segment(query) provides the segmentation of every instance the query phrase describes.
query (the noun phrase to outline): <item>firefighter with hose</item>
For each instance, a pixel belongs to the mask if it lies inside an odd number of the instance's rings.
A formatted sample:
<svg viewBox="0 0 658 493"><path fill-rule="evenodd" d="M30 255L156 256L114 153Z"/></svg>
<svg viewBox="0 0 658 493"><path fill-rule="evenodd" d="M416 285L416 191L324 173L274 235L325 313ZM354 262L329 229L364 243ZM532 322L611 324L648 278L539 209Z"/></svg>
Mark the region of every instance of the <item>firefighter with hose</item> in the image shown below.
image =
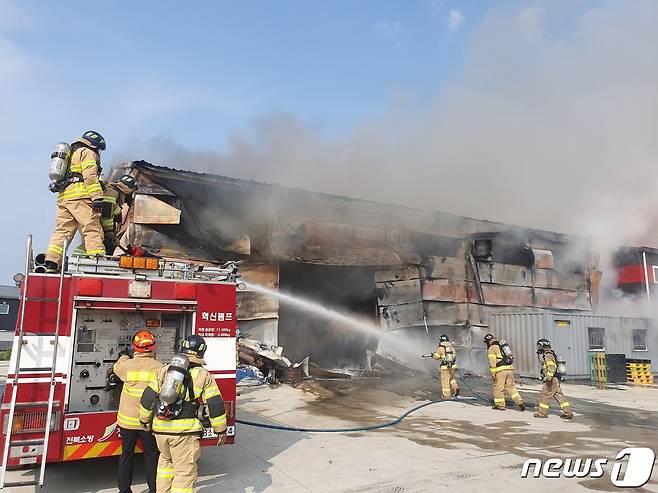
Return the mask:
<svg viewBox="0 0 658 493"><path fill-rule="evenodd" d="M198 475L197 462L201 454L200 439L204 431L203 421L209 420L208 424L218 436L217 445L223 445L226 435L226 417L224 401L213 377L204 367L204 355L207 347L203 338L197 335L191 335L182 340L181 353L174 356L170 364L163 367L145 390L140 403L140 419L142 424L152 428L160 453L157 470L156 484L158 493L191 493Z"/></svg>
<svg viewBox="0 0 658 493"><path fill-rule="evenodd" d="M423 357L430 357L440 362L440 376L443 399L449 399L454 395L455 397L459 396L460 390L455 377L457 368L456 359L456 352L447 335L441 335L437 349L434 353L427 355L423 355Z"/></svg>
<svg viewBox="0 0 658 493"><path fill-rule="evenodd" d="M553 397L558 403L562 411L561 418L567 420L573 419L573 413L568 402L561 389L560 381L564 378L566 371L564 363L559 361L555 353L551 347L549 340L542 338L537 341L537 353L541 367L541 378L544 383L540 395L540 401L538 409L533 416L540 418L548 418L549 402Z"/></svg>
<svg viewBox="0 0 658 493"><path fill-rule="evenodd" d="M132 345L134 353L132 358L126 354L122 354L114 365L113 369L114 373L123 383L117 418L117 422L121 432L122 446L122 452L119 461L118 481L119 493L131 493L131 488L133 473L133 460L137 437L141 440L143 446L146 474L149 493L156 493L156 471L158 460L158 451L154 436L140 422L140 400L145 388L156 378L157 372L164 366L155 358L155 336L150 332L142 330L136 333L132 339Z"/></svg>
<svg viewBox="0 0 658 493"><path fill-rule="evenodd" d="M526 410L525 405L523 400L515 386L514 379L514 368L513 364L514 360L511 349L504 339L498 340L491 334L487 334L484 338L484 342L487 347L487 354L492 381L493 405L492 409L502 411L506 410L506 405L504 393L506 390L521 411Z"/></svg>

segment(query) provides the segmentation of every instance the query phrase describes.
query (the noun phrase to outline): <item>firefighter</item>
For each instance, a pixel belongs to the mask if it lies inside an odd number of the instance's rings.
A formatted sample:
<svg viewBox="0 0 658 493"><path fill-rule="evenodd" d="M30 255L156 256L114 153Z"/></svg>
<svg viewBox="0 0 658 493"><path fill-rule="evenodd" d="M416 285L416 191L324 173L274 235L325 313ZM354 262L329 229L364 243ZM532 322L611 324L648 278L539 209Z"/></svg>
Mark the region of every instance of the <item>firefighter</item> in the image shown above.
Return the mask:
<svg viewBox="0 0 658 493"><path fill-rule="evenodd" d="M544 383L540 395L540 401L538 410L533 415L538 418L548 418L549 403L552 397L558 402L562 411L561 418L568 420L573 418L573 413L568 402L561 389L560 381L561 377L558 371L558 364L556 354L552 349L549 340L542 338L537 341L537 354L539 358L541 366L541 378Z"/></svg>
<svg viewBox="0 0 658 493"><path fill-rule="evenodd" d="M514 374L513 358L508 345L499 341L491 334L487 334L483 339L488 349L487 353L492 381L493 404L492 409L506 411L506 405L504 392L506 390L521 411L525 411L525 405L522 398L516 388L514 381Z"/></svg>
<svg viewBox="0 0 658 493"><path fill-rule="evenodd" d="M205 404L212 429L218 436L217 445L223 445L226 435L226 417L223 399L213 376L201 365L205 365L204 356L206 344L203 338L197 335L191 335L184 339L181 345L181 352L190 359L181 393L182 408L177 416L170 419L161 419L160 413L153 419L160 391L167 377L170 365L167 365L160 370L155 380L151 382L142 396L140 410L140 420L146 427L150 422L160 453L156 480L158 493L192 493L197 476L197 462L200 456L200 439L205 428L199 419L199 406ZM175 372L181 368L171 368Z"/></svg>
<svg viewBox="0 0 658 493"><path fill-rule="evenodd" d="M432 358L440 362L440 376L443 399L450 399L452 395L459 396L460 389L455 378L457 368L456 361L456 353L447 335L442 334L436 352L432 354Z"/></svg>
<svg viewBox="0 0 658 493"><path fill-rule="evenodd" d="M101 225L103 230L105 251L108 255L112 255L118 245L118 239L117 235L122 225L122 208L124 203L131 207L133 200L133 194L137 186L137 182L133 176L126 174L121 177L117 182L109 184L105 189L102 201L107 204L101 216ZM75 249L74 253L78 255L87 256L83 243Z"/></svg>
<svg viewBox="0 0 658 493"><path fill-rule="evenodd" d="M100 152L106 149L106 143L104 139L97 131L86 131L83 136L72 144L72 152L66 187L57 195L57 202L56 225L47 250L45 264L47 272L57 272L64 254L63 247L65 239L69 245L77 230L80 231L86 252L91 256L105 255L100 217L100 212L103 207L103 192L99 179L101 172Z"/></svg>
<svg viewBox="0 0 658 493"><path fill-rule="evenodd" d="M131 493L134 450L139 436L143 446L146 474L149 493L156 493L156 472L158 460L158 451L154 436L140 423L139 404L144 390L155 377L163 365L155 358L155 339L152 333L145 331L138 331L132 339L133 357L131 358L126 354L121 355L112 369L119 379L123 381L123 387L120 399L117 421L121 431L122 451L119 462L118 481L119 493Z"/></svg>

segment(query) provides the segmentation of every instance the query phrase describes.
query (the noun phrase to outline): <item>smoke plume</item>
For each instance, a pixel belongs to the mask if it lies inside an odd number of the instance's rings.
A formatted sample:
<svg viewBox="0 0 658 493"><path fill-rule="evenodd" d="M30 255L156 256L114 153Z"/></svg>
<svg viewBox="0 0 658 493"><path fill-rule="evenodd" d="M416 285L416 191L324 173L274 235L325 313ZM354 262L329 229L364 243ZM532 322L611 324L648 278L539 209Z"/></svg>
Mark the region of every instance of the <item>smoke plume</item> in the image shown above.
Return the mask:
<svg viewBox="0 0 658 493"><path fill-rule="evenodd" d="M605 253L622 244L658 244L656 187L658 175L658 2L640 0L635 2L546 2L531 8L503 6L493 8L469 34L459 71L438 90L430 102L417 100L409 94L394 100L388 109L362 124L347 136L327 137L322 128L285 113L268 114L230 135L223 152L191 151L168 141L136 142L129 153L166 166L191 169L422 208L593 237L595 250Z"/></svg>

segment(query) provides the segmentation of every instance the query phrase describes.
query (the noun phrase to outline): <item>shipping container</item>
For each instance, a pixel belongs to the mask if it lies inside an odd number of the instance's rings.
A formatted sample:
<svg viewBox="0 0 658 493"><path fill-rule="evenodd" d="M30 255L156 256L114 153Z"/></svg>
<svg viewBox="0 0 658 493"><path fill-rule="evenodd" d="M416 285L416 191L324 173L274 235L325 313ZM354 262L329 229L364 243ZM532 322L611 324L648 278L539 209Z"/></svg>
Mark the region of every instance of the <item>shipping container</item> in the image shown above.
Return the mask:
<svg viewBox="0 0 658 493"><path fill-rule="evenodd" d="M656 373L658 369L658 331L655 320L646 318L603 316L587 314L566 314L546 311L530 313L494 313L490 319L490 330L498 338L506 338L515 354L515 372L521 376L538 377L541 371L536 353L536 341L541 338L548 338L558 356L566 361L568 378L589 378L589 352L594 351L604 351L611 354L625 354L627 358L640 359L648 359L652 361L652 372Z"/></svg>

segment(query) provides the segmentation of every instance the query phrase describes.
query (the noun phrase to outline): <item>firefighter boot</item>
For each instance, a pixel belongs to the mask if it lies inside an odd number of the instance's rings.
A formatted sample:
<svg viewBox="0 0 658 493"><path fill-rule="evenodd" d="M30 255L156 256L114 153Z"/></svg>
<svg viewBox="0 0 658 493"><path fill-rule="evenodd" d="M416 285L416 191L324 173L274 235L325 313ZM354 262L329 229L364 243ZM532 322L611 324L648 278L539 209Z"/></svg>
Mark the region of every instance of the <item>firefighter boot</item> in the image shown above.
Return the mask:
<svg viewBox="0 0 658 493"><path fill-rule="evenodd" d="M548 415L546 414L541 413L540 411L536 411L534 414L534 417L539 418L548 418Z"/></svg>
<svg viewBox="0 0 658 493"><path fill-rule="evenodd" d="M520 403L518 406L519 410L521 411L525 411L526 409L526 407L524 403Z"/></svg>
<svg viewBox="0 0 658 493"><path fill-rule="evenodd" d="M569 420L573 419L573 413L562 413L559 417L565 420Z"/></svg>

